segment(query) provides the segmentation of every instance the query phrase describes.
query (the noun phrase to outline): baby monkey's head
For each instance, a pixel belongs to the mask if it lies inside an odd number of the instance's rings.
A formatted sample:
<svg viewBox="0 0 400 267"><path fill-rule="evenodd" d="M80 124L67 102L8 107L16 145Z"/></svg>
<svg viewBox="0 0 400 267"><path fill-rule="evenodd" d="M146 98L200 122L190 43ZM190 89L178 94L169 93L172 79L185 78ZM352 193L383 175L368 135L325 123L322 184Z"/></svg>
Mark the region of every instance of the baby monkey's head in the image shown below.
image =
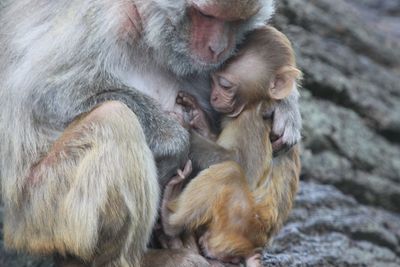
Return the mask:
<svg viewBox="0 0 400 267"><path fill-rule="evenodd" d="M269 25L251 32L247 37L245 42L239 49L238 53L222 67L222 69L212 75L212 89L210 101L213 108L218 112L225 114L230 117L237 117L245 108L263 100L280 100L288 96L294 88L302 73L297 69L294 52L290 42L285 35Z"/></svg>

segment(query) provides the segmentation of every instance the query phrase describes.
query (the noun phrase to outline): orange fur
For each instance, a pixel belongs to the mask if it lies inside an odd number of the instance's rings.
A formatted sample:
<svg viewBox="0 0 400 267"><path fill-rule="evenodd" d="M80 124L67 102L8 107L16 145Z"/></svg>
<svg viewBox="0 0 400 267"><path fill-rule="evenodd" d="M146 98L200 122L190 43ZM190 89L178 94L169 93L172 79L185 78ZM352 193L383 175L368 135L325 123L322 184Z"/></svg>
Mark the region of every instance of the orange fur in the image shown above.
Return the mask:
<svg viewBox="0 0 400 267"><path fill-rule="evenodd" d="M234 117L230 111L224 114L222 129L215 144L235 155L232 160L214 164L197 175L170 206L173 211L169 223L176 229L183 228L190 231L197 231L202 227L206 229L200 241L206 256L222 260L228 260L233 257L248 258L254 254L255 249L264 246L280 228L292 207L299 180L300 168L299 147L295 146L287 154L273 159L270 137L271 127L270 121L266 120L265 115L277 101L289 95L301 73L295 66L294 53L289 41L284 35L271 27L265 27L249 36L249 40L234 59L214 77L213 89L220 109L229 111L229 104L225 109L223 105L227 103L240 104L242 108L233 108ZM257 70L249 75L245 74L246 64L258 64ZM232 88L222 85L218 85L219 81L217 77L223 77L225 82L232 84Z"/></svg>
<svg viewBox="0 0 400 267"><path fill-rule="evenodd" d="M258 112L259 106L254 106L253 108L243 111L240 116L226 123L223 131L220 136L219 142L232 147L235 143L242 162L247 162L241 166L233 161L227 161L213 165L199 173L187 186L170 207L175 213L170 216L170 224L174 226L180 226L190 231L195 231L206 225L207 240L203 242L205 253L212 258L222 259L232 255L246 258L252 255L255 249L264 246L281 226L291 208L294 196L297 188L300 166L298 147L296 146L282 158L272 159L272 148L269 140L270 126L264 122ZM245 146L241 143L251 133L253 137L251 147ZM249 162L244 159L260 158L259 161ZM229 132L231 140L232 144L228 144L226 136ZM247 177L246 173L254 175ZM233 133L230 129L237 129Z"/></svg>

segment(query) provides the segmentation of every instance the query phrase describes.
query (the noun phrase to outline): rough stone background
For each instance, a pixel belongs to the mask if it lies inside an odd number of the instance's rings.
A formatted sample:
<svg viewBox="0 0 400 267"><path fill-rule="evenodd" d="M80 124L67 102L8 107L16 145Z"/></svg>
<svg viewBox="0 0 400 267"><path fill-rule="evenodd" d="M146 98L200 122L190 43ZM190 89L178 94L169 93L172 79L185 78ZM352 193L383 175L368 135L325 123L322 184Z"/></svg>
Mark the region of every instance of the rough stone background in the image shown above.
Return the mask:
<svg viewBox="0 0 400 267"><path fill-rule="evenodd" d="M305 74L302 91L302 114L304 119L303 166L301 188L297 198L295 208L287 224L264 254L265 266L380 266L391 267L400 266L400 0L278 0L278 9L273 24L288 35L294 44L299 65ZM50 267L49 261L18 255L4 251L0 239L0 266L21 267Z"/></svg>

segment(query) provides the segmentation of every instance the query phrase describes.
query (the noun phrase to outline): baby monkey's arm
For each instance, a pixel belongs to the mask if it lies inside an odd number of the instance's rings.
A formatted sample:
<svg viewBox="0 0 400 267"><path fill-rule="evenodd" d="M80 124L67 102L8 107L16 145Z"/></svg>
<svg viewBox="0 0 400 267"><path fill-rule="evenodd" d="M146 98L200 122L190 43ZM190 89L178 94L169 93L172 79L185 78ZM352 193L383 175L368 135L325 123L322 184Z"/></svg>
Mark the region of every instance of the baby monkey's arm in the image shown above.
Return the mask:
<svg viewBox="0 0 400 267"><path fill-rule="evenodd" d="M209 140L216 141L217 135L212 132L209 119L206 113L202 109L200 105L198 104L197 99L193 96L185 92L179 92L176 102L184 107L185 111L189 114L189 126L199 134Z"/></svg>

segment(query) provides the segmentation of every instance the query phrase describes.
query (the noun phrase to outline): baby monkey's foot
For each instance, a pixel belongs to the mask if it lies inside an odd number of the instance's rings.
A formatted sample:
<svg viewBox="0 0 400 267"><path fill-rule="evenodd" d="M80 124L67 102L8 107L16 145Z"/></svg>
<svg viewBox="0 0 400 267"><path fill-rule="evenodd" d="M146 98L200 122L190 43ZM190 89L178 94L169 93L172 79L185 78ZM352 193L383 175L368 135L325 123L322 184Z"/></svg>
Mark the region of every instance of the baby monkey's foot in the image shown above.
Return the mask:
<svg viewBox="0 0 400 267"><path fill-rule="evenodd" d="M246 259L246 267L261 267L263 266L261 262L261 254L259 253L257 253L252 256Z"/></svg>
<svg viewBox="0 0 400 267"><path fill-rule="evenodd" d="M191 160L188 160L185 165L183 169L178 169L177 171L177 175L172 178L165 187L163 200L164 202L168 202L176 198L180 193L182 189L183 181L187 178L188 178L192 171L192 164Z"/></svg>
<svg viewBox="0 0 400 267"><path fill-rule="evenodd" d="M176 236L177 234L175 228L169 224L169 219L172 212L168 206L170 202L178 197L182 190L183 182L190 175L192 171L192 163L189 159L182 170L180 169L177 170L177 175L172 178L166 186L165 188L161 206L161 220L164 232L169 236Z"/></svg>

